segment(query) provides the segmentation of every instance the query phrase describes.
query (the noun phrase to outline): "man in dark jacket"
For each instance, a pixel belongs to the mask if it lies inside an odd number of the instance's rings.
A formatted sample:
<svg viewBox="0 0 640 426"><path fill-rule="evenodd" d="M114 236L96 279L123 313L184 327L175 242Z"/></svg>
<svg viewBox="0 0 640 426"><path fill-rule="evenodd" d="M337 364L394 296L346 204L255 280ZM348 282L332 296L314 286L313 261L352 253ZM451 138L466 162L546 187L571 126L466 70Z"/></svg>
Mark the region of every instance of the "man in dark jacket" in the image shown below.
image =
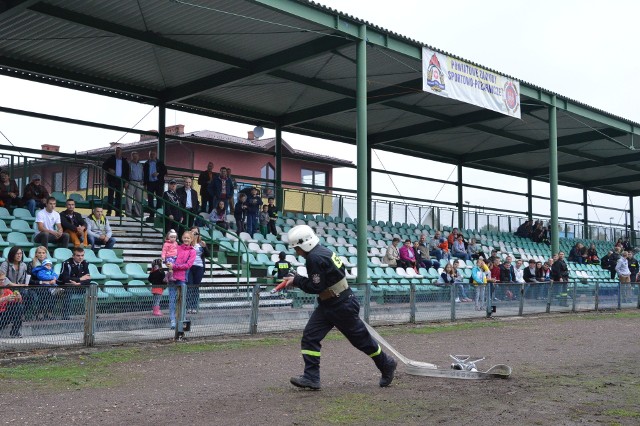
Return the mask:
<svg viewBox="0 0 640 426"><path fill-rule="evenodd" d="M569 277L568 271L568 267L564 259L565 253L561 251L558 254L558 259L554 261L551 270L551 275L552 281L561 283L561 288L558 295L561 305L566 306L568 305L567 301L568 297L567 288L568 277Z"/></svg>
<svg viewBox="0 0 640 426"><path fill-rule="evenodd" d="M115 150L115 154L105 160L102 166L103 169L106 173L106 177L108 188L108 197L107 216L111 216L112 207L119 217L122 213L121 208L122 194L123 190L127 188L129 179L130 167L127 161L122 155L122 149L118 146Z"/></svg>
<svg viewBox="0 0 640 426"><path fill-rule="evenodd" d="M26 208L30 211L31 215L35 217L35 212L36 208L45 208L46 200L49 196L47 189L41 184L41 176L37 174L34 174L30 183L26 185L24 189L23 202Z"/></svg>
<svg viewBox="0 0 640 426"><path fill-rule="evenodd" d="M164 215L166 216L165 223L165 233L172 229L174 229L178 234L178 241L182 233L181 225L183 221L183 215L180 209L181 205L180 200L176 191L177 181L173 179L168 182L168 190L163 193L163 203Z"/></svg>
<svg viewBox="0 0 640 426"><path fill-rule="evenodd" d="M163 195L164 185L164 180L167 173L167 169L164 163L157 159L157 153L154 149L149 152L149 158L143 167L143 176L145 187L148 192L147 197L148 202L147 207L149 214L148 222L153 222L156 209L160 207L159 199L161 199Z"/></svg>
<svg viewBox="0 0 640 426"><path fill-rule="evenodd" d="M208 186L208 192L211 198L212 208L216 208L219 201L224 201L226 210L228 207L228 199L233 196L233 181L228 177L226 168L223 166L220 170L220 174L212 179Z"/></svg>
<svg viewBox="0 0 640 426"><path fill-rule="evenodd" d="M74 244L74 247L79 247L84 244L85 247L89 247L87 233L87 225L81 214L75 211L75 201L69 198L66 202L67 209L60 213L61 223L64 232L69 234L70 241Z"/></svg>
<svg viewBox="0 0 640 426"><path fill-rule="evenodd" d="M197 181L200 186L201 206L202 211L208 213L214 208L211 204L211 197L208 192L208 187L210 183L217 175L213 172L214 162L209 162L206 170L201 172L199 176Z"/></svg>
<svg viewBox="0 0 640 426"><path fill-rule="evenodd" d="M71 300L73 294L84 294L79 286L89 286L91 279L88 267L88 263L84 259L84 249L81 247L75 247L73 250L73 256L62 263L59 279L60 284L67 286L62 293L62 320L69 320L71 311Z"/></svg>
<svg viewBox="0 0 640 426"><path fill-rule="evenodd" d="M191 212L195 216L188 215L186 216L184 221L185 229L190 229L194 221L196 215L200 214L200 208L198 200L197 192L192 188L192 180L189 176L184 179L184 186L176 190L176 192L179 198L181 207Z"/></svg>

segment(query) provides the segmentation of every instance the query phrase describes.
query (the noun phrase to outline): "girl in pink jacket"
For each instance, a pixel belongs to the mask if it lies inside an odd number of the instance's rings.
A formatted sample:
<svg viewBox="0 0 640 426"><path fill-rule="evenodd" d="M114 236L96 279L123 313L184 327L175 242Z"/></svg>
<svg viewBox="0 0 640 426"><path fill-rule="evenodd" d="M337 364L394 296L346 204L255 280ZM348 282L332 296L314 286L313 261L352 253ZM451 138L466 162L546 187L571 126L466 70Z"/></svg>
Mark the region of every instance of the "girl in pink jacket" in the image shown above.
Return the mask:
<svg viewBox="0 0 640 426"><path fill-rule="evenodd" d="M194 237L190 231L185 231L182 236L182 240L183 244L177 247L177 254L173 264L169 263L168 264L169 271L173 271L173 277L176 285L180 285L186 283L186 274L193 264L197 253L191 244ZM169 286L169 309L170 313L171 329L175 329L176 321L175 316L177 292L177 286Z"/></svg>

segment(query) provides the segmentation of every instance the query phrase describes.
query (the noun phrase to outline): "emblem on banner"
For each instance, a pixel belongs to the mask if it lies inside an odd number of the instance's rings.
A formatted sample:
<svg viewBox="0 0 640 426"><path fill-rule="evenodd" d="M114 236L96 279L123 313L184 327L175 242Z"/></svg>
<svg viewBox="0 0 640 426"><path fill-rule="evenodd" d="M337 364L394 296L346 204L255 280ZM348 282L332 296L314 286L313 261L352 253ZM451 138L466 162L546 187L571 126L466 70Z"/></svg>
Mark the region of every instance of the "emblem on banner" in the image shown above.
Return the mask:
<svg viewBox="0 0 640 426"><path fill-rule="evenodd" d="M427 71L427 85L435 92L440 92L445 90L445 83L444 76L442 72L440 63L435 53L434 53L430 59Z"/></svg>
<svg viewBox="0 0 640 426"><path fill-rule="evenodd" d="M507 109L510 114L514 114L518 110L519 106L519 95L516 87L511 81L507 81L504 86L503 101Z"/></svg>

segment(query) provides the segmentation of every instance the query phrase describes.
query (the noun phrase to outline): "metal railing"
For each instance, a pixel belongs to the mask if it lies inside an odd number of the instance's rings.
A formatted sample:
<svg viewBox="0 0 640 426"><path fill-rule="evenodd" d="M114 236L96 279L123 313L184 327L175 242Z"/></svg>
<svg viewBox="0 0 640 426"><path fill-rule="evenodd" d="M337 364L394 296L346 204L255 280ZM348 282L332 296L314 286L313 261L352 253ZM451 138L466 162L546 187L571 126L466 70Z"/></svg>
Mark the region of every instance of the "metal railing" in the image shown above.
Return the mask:
<svg viewBox="0 0 640 426"><path fill-rule="evenodd" d="M250 284L239 288L206 284L199 285L161 286L163 292L159 300L161 316L154 315L151 285L131 282L127 285L116 283L100 286L94 283L89 286L59 286L53 294L50 288L39 286L19 289L24 295L19 303L8 303L0 314L0 352L15 352L43 348L85 346L145 341L226 335L240 335L303 329L317 302L315 296L294 289L278 294L270 293L273 284ZM459 302L459 285L464 285L466 295L473 300L477 288L465 283L448 286L438 286L422 281L405 284L367 283L351 285L355 296L361 304L361 317L373 324L408 323L484 318L488 316L519 316L531 314L596 311L622 309L640 309L637 282L627 285L614 281L581 279L564 283L500 284L486 291L484 303L479 301L481 310L477 310L474 302ZM189 289L196 287L200 290L197 303L193 306ZM175 309L175 329L171 328L170 312ZM22 338L14 338L10 334L20 334ZM20 323L16 331L15 320Z"/></svg>

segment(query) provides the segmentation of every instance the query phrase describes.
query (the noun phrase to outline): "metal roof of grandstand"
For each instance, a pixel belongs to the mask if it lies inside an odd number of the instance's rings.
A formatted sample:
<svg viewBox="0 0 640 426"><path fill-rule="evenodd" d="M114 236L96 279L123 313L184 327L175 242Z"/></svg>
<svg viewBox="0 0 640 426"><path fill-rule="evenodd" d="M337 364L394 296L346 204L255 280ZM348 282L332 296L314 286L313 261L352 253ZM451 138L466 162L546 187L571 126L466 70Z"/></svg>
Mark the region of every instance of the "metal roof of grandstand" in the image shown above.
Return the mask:
<svg viewBox="0 0 640 426"><path fill-rule="evenodd" d="M151 104L165 103L167 107L267 127L279 123L285 131L352 143L356 141L356 44L359 26L367 25L368 120L369 144L373 148L545 181L549 172L548 111L552 96L557 96L559 183L606 192L629 195L640 195L640 152L635 152L633 134L640 135L639 124L596 109L525 82L521 82L522 119L515 119L489 110L422 92L421 51L423 44L323 6L304 0L112 0L108 2L89 2L82 0L25 0L0 3L0 74Z"/></svg>

